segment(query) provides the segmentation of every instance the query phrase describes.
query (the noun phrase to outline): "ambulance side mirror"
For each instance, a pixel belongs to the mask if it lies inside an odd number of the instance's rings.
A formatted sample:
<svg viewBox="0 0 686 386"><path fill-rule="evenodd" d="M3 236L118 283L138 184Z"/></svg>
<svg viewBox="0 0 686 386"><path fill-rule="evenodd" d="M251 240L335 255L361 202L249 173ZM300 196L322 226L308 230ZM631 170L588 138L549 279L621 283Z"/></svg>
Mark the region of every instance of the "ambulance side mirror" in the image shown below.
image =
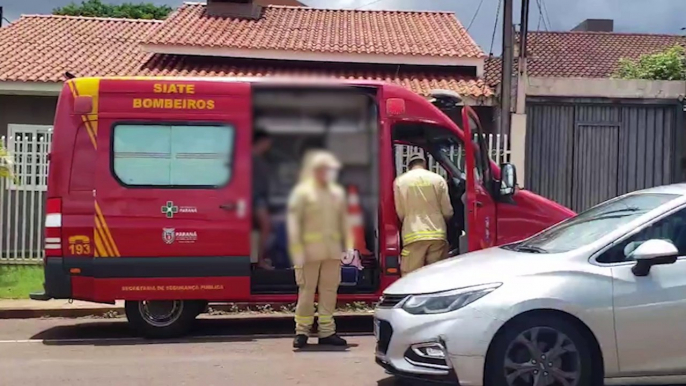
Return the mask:
<svg viewBox="0 0 686 386"><path fill-rule="evenodd" d="M514 165L509 163L504 163L501 167L500 196L510 196L514 194L517 183L516 169Z"/></svg>

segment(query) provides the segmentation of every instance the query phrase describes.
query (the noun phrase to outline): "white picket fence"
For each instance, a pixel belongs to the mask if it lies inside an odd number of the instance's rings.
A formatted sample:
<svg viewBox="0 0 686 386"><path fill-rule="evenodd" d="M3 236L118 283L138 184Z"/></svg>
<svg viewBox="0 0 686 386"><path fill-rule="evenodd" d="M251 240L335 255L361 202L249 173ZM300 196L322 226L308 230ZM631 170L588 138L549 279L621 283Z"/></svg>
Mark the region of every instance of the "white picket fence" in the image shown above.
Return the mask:
<svg viewBox="0 0 686 386"><path fill-rule="evenodd" d="M48 157L52 134L51 126L23 125L9 125L9 136L0 137L0 145L9 151L14 160L14 180L0 178L0 264L29 264L41 262L44 256L43 239L43 225L45 209L45 196L47 183L48 163Z"/></svg>
<svg viewBox="0 0 686 386"><path fill-rule="evenodd" d="M0 137L0 144L13 155L15 179L11 181L6 179L0 179L0 264L27 264L40 263L44 257L43 238L43 223L45 215L45 197L49 162L48 157L52 135L51 126L10 125L10 137ZM498 164L509 161L510 153L508 136L488 135L490 157ZM401 145L401 151L396 152L396 167L399 172L405 171L408 157L420 149ZM429 156L428 162L431 169L445 176L445 172L435 160ZM450 157L453 161L462 159L462 146L450 150Z"/></svg>

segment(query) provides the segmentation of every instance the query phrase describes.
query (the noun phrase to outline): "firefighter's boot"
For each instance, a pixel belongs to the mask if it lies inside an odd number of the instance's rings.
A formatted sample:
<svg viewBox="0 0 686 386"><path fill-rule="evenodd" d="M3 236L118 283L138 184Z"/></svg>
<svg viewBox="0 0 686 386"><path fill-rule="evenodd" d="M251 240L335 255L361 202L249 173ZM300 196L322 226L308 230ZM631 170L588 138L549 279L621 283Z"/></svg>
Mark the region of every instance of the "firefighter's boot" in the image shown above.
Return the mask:
<svg viewBox="0 0 686 386"><path fill-rule="evenodd" d="M308 340L308 335L299 334L295 336L293 343L293 348L298 349L304 348L307 344Z"/></svg>
<svg viewBox="0 0 686 386"><path fill-rule="evenodd" d="M336 334L329 336L325 338L319 338L318 344L320 345L339 346L347 346L347 341Z"/></svg>

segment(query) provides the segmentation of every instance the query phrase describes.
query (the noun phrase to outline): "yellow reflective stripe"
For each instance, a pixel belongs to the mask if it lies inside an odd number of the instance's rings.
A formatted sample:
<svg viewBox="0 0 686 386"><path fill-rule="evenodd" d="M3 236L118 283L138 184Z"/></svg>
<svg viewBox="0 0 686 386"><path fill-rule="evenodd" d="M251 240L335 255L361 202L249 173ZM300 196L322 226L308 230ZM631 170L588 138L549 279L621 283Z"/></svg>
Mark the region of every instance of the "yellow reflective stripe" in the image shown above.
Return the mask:
<svg viewBox="0 0 686 386"><path fill-rule="evenodd" d="M421 231L413 232L403 236L403 242L408 243L406 242L415 241L424 238L429 238L438 237L445 238L445 231L439 231Z"/></svg>
<svg viewBox="0 0 686 386"><path fill-rule="evenodd" d="M303 235L303 239L306 243L310 242L314 242L319 241L322 239L322 235L319 233L307 233Z"/></svg>
<svg viewBox="0 0 686 386"><path fill-rule="evenodd" d="M333 315L319 315L318 318L320 322L328 322L333 320Z"/></svg>
<svg viewBox="0 0 686 386"><path fill-rule="evenodd" d="M295 315L295 321L299 323L305 323L303 324L313 323L314 321L314 316L301 316Z"/></svg>
<svg viewBox="0 0 686 386"><path fill-rule="evenodd" d="M305 243L309 243L323 241L325 238L323 234L321 233L310 232L303 235L303 239ZM341 234L339 233L335 233L330 235L331 238L335 241L340 241L341 239Z"/></svg>
<svg viewBox="0 0 686 386"><path fill-rule="evenodd" d="M406 249L402 249L401 253L401 257L405 257L409 255L411 253Z"/></svg>
<svg viewBox="0 0 686 386"><path fill-rule="evenodd" d="M289 252L292 254L298 254L303 252L303 246L300 244L293 244L289 245Z"/></svg>

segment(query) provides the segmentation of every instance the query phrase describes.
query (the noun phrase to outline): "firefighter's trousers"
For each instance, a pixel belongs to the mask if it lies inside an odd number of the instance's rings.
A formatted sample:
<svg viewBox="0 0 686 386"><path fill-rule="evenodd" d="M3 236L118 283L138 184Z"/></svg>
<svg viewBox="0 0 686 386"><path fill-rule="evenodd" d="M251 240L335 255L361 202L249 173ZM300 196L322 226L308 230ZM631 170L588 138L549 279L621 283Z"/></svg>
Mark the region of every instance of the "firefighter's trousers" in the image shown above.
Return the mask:
<svg viewBox="0 0 686 386"><path fill-rule="evenodd" d="M444 240L421 240L410 243L404 246L401 255L401 274L404 276L426 265L432 264L448 257L448 243Z"/></svg>
<svg viewBox="0 0 686 386"><path fill-rule="evenodd" d="M314 307L315 293L319 293L318 304L318 333L320 338L326 338L336 333L336 328L333 316L336 306L338 289L341 279L341 262L337 259L327 259L327 260L305 263L302 268L295 268L296 281L299 287L299 291L295 317L296 327L296 334L308 335L314 322Z"/></svg>

